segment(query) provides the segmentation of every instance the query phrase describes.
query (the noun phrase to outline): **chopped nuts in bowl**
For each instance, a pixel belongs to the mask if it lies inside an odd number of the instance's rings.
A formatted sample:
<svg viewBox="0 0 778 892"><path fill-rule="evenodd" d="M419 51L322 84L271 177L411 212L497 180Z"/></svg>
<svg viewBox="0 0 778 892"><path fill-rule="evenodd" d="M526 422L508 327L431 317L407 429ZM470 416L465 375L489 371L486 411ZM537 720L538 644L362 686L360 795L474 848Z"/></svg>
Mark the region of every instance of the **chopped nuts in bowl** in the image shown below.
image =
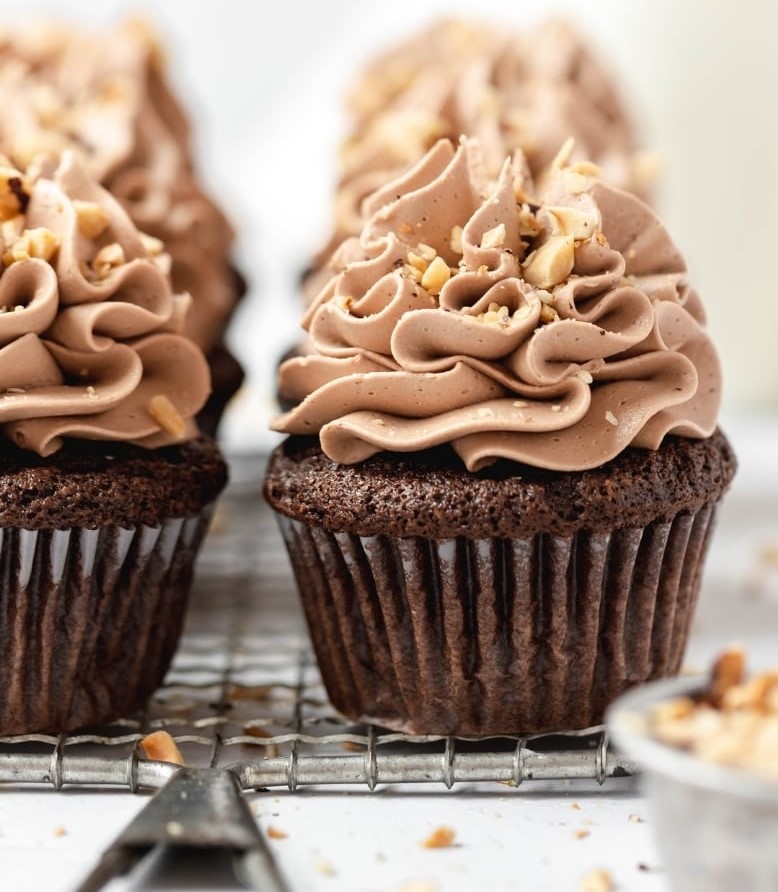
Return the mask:
<svg viewBox="0 0 778 892"><path fill-rule="evenodd" d="M709 677L685 677L643 685L622 696L611 707L606 718L616 744L640 763L657 839L672 890L683 892L725 892L738 889L754 892L774 892L778 887L778 717L778 669L746 679L744 652L737 647L725 651L716 661Z"/></svg>

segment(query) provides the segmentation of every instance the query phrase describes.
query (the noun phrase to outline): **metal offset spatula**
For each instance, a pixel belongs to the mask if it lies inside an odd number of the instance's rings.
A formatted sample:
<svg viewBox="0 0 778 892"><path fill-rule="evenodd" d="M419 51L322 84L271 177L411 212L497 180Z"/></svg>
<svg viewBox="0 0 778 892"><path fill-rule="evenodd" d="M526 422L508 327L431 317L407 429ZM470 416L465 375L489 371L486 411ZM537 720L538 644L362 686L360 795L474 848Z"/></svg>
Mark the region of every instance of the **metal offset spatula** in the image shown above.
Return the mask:
<svg viewBox="0 0 778 892"><path fill-rule="evenodd" d="M243 883L259 892L291 892L279 872L266 844L242 795L239 781L229 769L203 769L181 768L128 825L103 854L98 864L74 892L97 892L113 879L127 873L142 859L159 846L201 849L225 850L233 852L235 876Z"/></svg>

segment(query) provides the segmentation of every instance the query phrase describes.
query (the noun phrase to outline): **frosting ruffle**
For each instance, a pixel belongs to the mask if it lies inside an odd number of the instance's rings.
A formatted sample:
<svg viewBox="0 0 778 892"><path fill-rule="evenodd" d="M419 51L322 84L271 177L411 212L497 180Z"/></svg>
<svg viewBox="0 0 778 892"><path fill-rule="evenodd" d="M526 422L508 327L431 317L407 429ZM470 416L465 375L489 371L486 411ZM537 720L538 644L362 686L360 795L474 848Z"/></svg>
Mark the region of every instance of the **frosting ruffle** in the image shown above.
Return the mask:
<svg viewBox="0 0 778 892"><path fill-rule="evenodd" d="M229 256L235 233L222 212L201 188L194 172L188 121L167 85L159 44L146 25L133 20L105 33L54 25L12 29L0 41L0 148L17 165L24 168L43 152L58 156L66 149L72 150L95 178L125 207L138 229L162 240L171 259L174 290L190 292L193 304L185 323L185 333L207 352L221 340L237 297Z"/></svg>
<svg viewBox="0 0 778 892"><path fill-rule="evenodd" d="M444 19L382 56L363 72L348 100L354 129L341 148L340 173L334 204L334 233L317 257L316 266L324 265L335 247L347 236L358 234L364 222L363 201L378 188L393 180L417 160L442 136L456 141L462 135L478 138L488 174L495 178L506 155L521 148L534 176L540 177L567 138L574 137L576 157L598 163L605 180L646 198L649 192L645 154L638 153L635 129L612 78L573 27L561 19L548 19L520 34L466 20Z"/></svg>
<svg viewBox="0 0 778 892"><path fill-rule="evenodd" d="M170 263L164 254L152 255L122 206L85 173L73 154L66 151L56 171L32 170L17 177L27 198L25 211L2 224L4 270L0 276L0 424L5 434L20 446L46 456L59 449L65 437L131 442L152 448L196 435L194 418L210 392L209 370L201 350L181 333L191 300L188 295L173 295L167 271ZM173 430L150 409L154 397L167 397L177 430Z"/></svg>
<svg viewBox="0 0 778 892"><path fill-rule="evenodd" d="M332 260L336 271L303 319L315 352L282 365L280 391L303 402L275 422L276 431L319 435L324 452L336 462L355 463L381 450L404 452L450 443L471 471L503 458L555 470L580 470L601 465L629 446L657 448L666 434L707 437L715 427L720 398L720 369L697 294L687 281L685 262L651 209L639 199L593 178L590 166L558 160L544 179L541 199L531 204L524 199L533 190L520 155L505 163L495 186L486 176L478 141L463 140L458 148L442 139L404 176L373 195L366 204L370 216L360 237L346 241Z"/></svg>

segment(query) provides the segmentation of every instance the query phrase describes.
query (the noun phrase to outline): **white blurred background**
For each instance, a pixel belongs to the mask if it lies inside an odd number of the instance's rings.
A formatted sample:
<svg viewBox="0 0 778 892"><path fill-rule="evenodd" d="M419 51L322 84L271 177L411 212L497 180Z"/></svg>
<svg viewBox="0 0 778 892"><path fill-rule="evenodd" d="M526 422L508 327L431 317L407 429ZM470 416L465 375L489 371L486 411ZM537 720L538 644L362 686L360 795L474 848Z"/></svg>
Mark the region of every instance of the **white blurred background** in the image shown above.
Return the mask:
<svg viewBox="0 0 778 892"><path fill-rule="evenodd" d="M567 13L597 48L633 106L646 146L658 150L666 164L659 193L659 208L686 257L708 308L711 328L724 362L726 412L778 408L778 277L771 267L778 254L778 52L778 5L770 0L750 0L739 7L723 0L511 0L492 0L489 4L434 0L394 0L386 5L340 0L317 4L268 3L264 0L157 0L146 2L67 0L2 0L2 17L6 22L48 15L96 24L139 13L156 23L168 47L171 75L192 116L202 176L233 218L239 233L238 258L252 285L231 329L231 345L249 371L250 380L228 413L223 435L229 447L243 449L268 444L267 424L273 412L273 381L276 358L297 336L297 276L327 233L337 140L344 132L340 98L349 79L370 56L441 14L482 16L514 28L553 13Z"/></svg>

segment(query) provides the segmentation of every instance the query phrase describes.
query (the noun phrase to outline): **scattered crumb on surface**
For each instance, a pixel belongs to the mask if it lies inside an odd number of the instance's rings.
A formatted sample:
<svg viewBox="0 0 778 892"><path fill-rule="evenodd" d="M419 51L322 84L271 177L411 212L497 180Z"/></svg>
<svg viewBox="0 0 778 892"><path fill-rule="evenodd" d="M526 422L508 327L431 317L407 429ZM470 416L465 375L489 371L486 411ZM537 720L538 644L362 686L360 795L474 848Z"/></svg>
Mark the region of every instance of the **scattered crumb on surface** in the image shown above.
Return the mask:
<svg viewBox="0 0 778 892"><path fill-rule="evenodd" d="M266 833L268 838L277 840L284 839L288 838L288 834L284 831L272 825L270 825L267 829Z"/></svg>
<svg viewBox="0 0 778 892"><path fill-rule="evenodd" d="M778 570L778 541L762 543L757 552L757 558L760 564L768 568Z"/></svg>
<svg viewBox="0 0 778 892"><path fill-rule="evenodd" d="M576 839L584 839L590 835L590 831L587 829L577 829L573 834Z"/></svg>
<svg viewBox="0 0 778 892"><path fill-rule="evenodd" d="M435 883L429 880L411 880L402 884L395 889L394 892L439 892L439 886Z"/></svg>
<svg viewBox="0 0 778 892"><path fill-rule="evenodd" d="M320 856L317 857L313 865L318 873L324 876L336 876L336 871L332 864L328 861Z"/></svg>
<svg viewBox="0 0 778 892"><path fill-rule="evenodd" d="M580 804L577 802L573 802L570 807L575 810L580 810L581 808Z"/></svg>
<svg viewBox="0 0 778 892"><path fill-rule="evenodd" d="M174 739L167 731L161 730L144 736L140 741L140 745L147 759L155 761L162 761L184 766L184 760Z"/></svg>
<svg viewBox="0 0 778 892"><path fill-rule="evenodd" d="M581 879L578 886L578 892L612 892L614 885L611 873L603 868L593 868L586 873Z"/></svg>
<svg viewBox="0 0 778 892"><path fill-rule="evenodd" d="M644 819L638 814L631 814L628 816L628 820L633 823L642 823Z"/></svg>
<svg viewBox="0 0 778 892"><path fill-rule="evenodd" d="M423 841L422 846L426 848L447 848L453 845L456 834L454 830L447 826L441 826L437 828Z"/></svg>
<svg viewBox="0 0 778 892"><path fill-rule="evenodd" d="M61 825L59 825L54 828L53 833L54 837L63 837L67 835L67 831L65 827Z"/></svg>

